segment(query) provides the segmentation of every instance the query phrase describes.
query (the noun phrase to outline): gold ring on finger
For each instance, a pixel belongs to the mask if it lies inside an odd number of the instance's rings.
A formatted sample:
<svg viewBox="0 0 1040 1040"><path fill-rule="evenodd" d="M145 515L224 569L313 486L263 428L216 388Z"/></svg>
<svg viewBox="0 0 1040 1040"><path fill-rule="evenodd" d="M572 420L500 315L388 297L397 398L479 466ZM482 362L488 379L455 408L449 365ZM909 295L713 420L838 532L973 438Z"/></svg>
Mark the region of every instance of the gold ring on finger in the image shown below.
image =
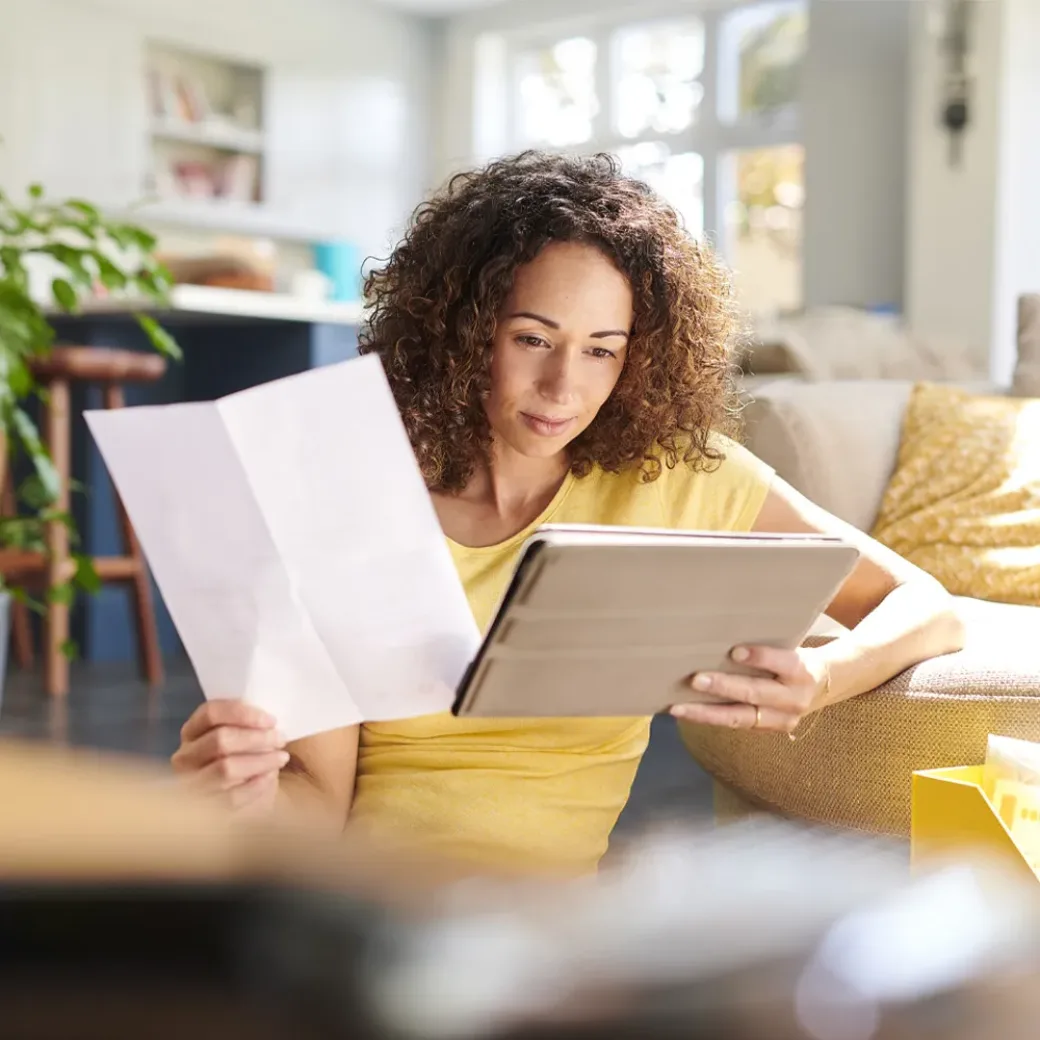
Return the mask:
<svg viewBox="0 0 1040 1040"><path fill-rule="evenodd" d="M761 707L758 705L754 705L755 714L755 718L751 728L759 728L761 721Z"/></svg>

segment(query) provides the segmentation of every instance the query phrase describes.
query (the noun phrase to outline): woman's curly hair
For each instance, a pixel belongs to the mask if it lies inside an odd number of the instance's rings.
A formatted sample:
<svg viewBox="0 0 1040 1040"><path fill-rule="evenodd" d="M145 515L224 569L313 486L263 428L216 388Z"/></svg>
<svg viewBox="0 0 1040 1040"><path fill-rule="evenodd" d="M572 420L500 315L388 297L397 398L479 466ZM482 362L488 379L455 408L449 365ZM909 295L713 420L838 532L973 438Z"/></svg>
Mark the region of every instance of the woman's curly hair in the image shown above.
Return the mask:
<svg viewBox="0 0 1040 1040"><path fill-rule="evenodd" d="M488 459L492 434L484 408L496 322L518 267L532 260L548 242L579 241L598 247L628 278L634 297L633 327L623 371L615 390L591 424L569 447L574 473L584 476L594 465L613 472L640 465L649 480L681 462L708 468L723 457L710 431L732 432L737 419L730 361L738 326L729 276L712 251L689 236L674 211L642 183L623 175L612 156L571 157L527 152L454 177L442 192L416 209L406 236L383 267L369 274L364 285L371 315L359 338L361 352L379 354L422 471L430 489L452 493L463 489L476 467Z"/></svg>

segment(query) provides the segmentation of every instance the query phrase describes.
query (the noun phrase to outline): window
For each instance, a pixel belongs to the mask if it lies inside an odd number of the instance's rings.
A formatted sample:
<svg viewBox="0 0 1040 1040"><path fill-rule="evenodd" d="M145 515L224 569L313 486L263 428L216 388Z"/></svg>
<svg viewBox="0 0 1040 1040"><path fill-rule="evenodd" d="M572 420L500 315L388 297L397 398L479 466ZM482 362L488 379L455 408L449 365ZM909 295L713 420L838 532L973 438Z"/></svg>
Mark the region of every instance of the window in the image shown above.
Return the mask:
<svg viewBox="0 0 1040 1040"><path fill-rule="evenodd" d="M559 146L584 144L593 138L593 122L599 110L595 84L597 49L593 41L583 37L573 37L518 55L516 64L519 124L518 138L525 145Z"/></svg>
<svg viewBox="0 0 1040 1040"><path fill-rule="evenodd" d="M677 133L688 129L695 123L704 92L700 79L704 69L704 25L699 19L679 23L658 23L621 29L616 33L613 85L613 122L618 133L625 138L635 138L644 133Z"/></svg>
<svg viewBox="0 0 1040 1040"><path fill-rule="evenodd" d="M591 21L578 32L507 40L510 83L505 150L534 146L578 153L606 150L617 155L627 173L647 182L674 207L691 235L712 239L734 269L743 304L754 313L796 310L802 304L802 215L804 196L804 161L799 122L800 75L809 27L804 0L769 0L720 11L642 21Z"/></svg>
<svg viewBox="0 0 1040 1040"><path fill-rule="evenodd" d="M700 237L704 234L704 203L703 198L704 160L700 154L693 152L673 153L668 144L658 141L645 141L638 144L620 147L614 150L626 173L645 182L668 201L683 219L686 228L693 236Z"/></svg>
<svg viewBox="0 0 1040 1040"><path fill-rule="evenodd" d="M724 210L721 242L724 255L734 268L736 286L746 307L753 312L792 311L801 306L802 205L804 192L803 151L797 144L741 150L724 157L725 180L736 187Z"/></svg>

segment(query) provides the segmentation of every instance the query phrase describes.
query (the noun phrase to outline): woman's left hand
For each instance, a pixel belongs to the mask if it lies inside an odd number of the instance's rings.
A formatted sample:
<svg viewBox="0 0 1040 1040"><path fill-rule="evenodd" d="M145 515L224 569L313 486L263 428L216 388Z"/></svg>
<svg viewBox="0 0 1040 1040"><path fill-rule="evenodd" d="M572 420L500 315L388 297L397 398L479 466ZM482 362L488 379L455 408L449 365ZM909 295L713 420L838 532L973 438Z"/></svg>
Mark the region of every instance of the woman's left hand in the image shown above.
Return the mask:
<svg viewBox="0 0 1040 1040"><path fill-rule="evenodd" d="M670 713L680 720L699 724L741 729L755 729L792 734L804 716L824 706L829 687L827 661L813 648L791 650L752 646L735 648L731 654L734 661L770 674L764 677L703 671L691 677L690 685L697 693L710 696L715 703L685 703L674 706Z"/></svg>

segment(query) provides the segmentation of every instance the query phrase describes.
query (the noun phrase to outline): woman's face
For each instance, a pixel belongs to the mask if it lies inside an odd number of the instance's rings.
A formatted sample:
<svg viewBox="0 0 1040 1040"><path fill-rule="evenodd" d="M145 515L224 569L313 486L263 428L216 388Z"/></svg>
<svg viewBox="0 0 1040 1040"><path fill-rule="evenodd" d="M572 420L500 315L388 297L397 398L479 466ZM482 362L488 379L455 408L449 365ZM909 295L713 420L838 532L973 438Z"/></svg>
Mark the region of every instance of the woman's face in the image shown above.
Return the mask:
<svg viewBox="0 0 1040 1040"><path fill-rule="evenodd" d="M600 251L588 245L561 242L547 245L532 262L517 269L512 289L502 308L493 345L490 392L485 405L495 440L526 457L544 458L556 455L589 426L612 392L622 372L633 315L632 291L626 278Z"/></svg>

